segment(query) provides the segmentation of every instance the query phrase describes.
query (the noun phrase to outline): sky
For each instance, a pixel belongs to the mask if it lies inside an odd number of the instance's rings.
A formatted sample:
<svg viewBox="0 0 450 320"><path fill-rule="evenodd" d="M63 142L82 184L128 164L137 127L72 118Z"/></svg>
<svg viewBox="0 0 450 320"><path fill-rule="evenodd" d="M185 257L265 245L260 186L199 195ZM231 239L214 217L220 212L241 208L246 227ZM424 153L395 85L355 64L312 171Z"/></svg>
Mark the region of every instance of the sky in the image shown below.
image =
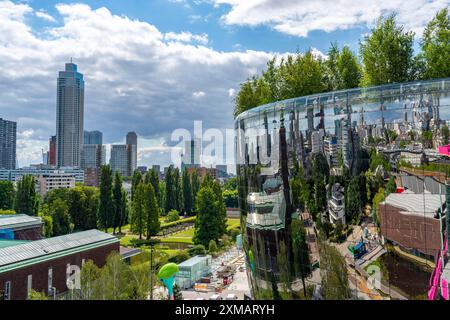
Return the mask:
<svg viewBox="0 0 450 320"><path fill-rule="evenodd" d="M194 121L201 121L203 129L216 128L221 130L233 128L233 100L241 82L255 74L260 73L270 58L310 49L325 58L330 43L335 41L341 46L345 44L357 53L359 43L374 25L378 16L395 12L399 23L407 30L414 30L417 49L424 27L438 10L450 5L450 0L389 0L360 0L356 6L353 0L315 1L293 0L140 0L53 1L46 0L6 1L0 0L0 118L16 121L18 125L17 156L20 167L42 162L41 150L48 151L48 138L56 132L56 80L58 73L71 58L85 78L85 103L84 124L85 130L102 130L105 144L124 143L127 131L135 131L138 135L138 165L168 165L171 161L171 154L177 142L171 139L173 131L179 128L193 131Z"/></svg>

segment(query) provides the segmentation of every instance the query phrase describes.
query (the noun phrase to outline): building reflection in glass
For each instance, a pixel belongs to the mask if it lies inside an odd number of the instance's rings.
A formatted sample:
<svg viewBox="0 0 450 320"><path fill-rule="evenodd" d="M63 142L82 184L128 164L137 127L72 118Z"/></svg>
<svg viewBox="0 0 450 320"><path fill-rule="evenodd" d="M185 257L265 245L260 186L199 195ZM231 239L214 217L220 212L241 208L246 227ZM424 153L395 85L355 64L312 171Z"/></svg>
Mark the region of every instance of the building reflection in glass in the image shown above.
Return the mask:
<svg viewBox="0 0 450 320"><path fill-rule="evenodd" d="M355 177L364 176L366 180L381 176L380 187L385 188L390 176L395 176L397 187L401 184L411 193L418 195L425 192L443 195L445 203L445 192L432 187L430 191L418 190L406 185L416 178L423 182L423 177L402 171L402 163L412 167L439 160L448 161L438 154L438 147L450 143L443 129L450 118L450 79L432 81L409 83L325 93L277 102L252 109L238 116L235 122L237 169L243 240L247 258L247 269L253 297L257 299L302 299L308 287L307 298L319 297L325 270L321 270L321 255L317 227L329 223L335 231L337 223L346 231L347 226L362 224L349 215L353 205L346 206L350 181ZM380 211L377 232L373 232L364 245L368 247L368 252L373 249L375 239L381 248L398 246L410 254L426 252L425 260L435 263L438 255L435 247L431 250L420 250L416 247L431 245L427 242L413 241L406 245L393 235L399 233L382 231L404 227L386 225L392 220L385 211L393 201L385 192L385 198L376 209ZM439 233L436 239L446 239L446 218L440 220L441 228L423 231ZM369 168L375 164L373 151L381 155L390 166ZM341 253L346 262L366 259L356 259L349 250ZM298 247L302 241L306 241L307 258ZM361 298L357 288L353 286L350 298ZM371 204L378 189L369 194L369 199L361 199ZM431 215L419 208L415 216ZM302 191L306 185L313 191L309 196ZM401 220L415 214L402 212ZM355 246L361 241L358 237L352 240ZM442 178L441 183L444 190L446 181ZM303 231L307 239L302 240ZM444 240L438 246L443 248ZM423 282L424 289L429 284ZM321 172L318 168L327 168ZM305 269L304 260L308 263Z"/></svg>

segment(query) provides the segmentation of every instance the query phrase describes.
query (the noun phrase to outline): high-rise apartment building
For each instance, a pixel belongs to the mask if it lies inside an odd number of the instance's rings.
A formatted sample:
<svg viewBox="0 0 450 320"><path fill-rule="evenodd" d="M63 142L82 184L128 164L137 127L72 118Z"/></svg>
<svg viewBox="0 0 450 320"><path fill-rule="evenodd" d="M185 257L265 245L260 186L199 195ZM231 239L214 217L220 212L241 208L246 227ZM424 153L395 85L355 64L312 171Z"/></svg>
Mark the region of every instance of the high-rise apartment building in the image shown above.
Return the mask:
<svg viewBox="0 0 450 320"><path fill-rule="evenodd" d="M129 151L133 153L130 158L130 161L132 161L131 166L131 175L137 167L137 134L134 132L128 132L126 136L126 144L130 146L134 146L135 147L130 147L128 148L132 151Z"/></svg>
<svg viewBox="0 0 450 320"><path fill-rule="evenodd" d="M82 169L93 168L99 168L106 163L106 147L100 144L86 144L82 146L81 167Z"/></svg>
<svg viewBox="0 0 450 320"><path fill-rule="evenodd" d="M103 136L102 132L96 130L94 131L84 131L84 139L83 144L86 145L102 145L103 143Z"/></svg>
<svg viewBox="0 0 450 320"><path fill-rule="evenodd" d="M60 71L57 81L57 90L56 141L56 162L58 167L79 167L81 164L81 151L83 140L84 99L84 84L83 75L77 71L77 65L71 62L65 64L65 71Z"/></svg>
<svg viewBox="0 0 450 320"><path fill-rule="evenodd" d="M16 142L17 126L16 122L0 119L0 169L12 170L16 168Z"/></svg>
<svg viewBox="0 0 450 320"><path fill-rule="evenodd" d="M137 161L136 157L137 151L136 153L137 146L130 144L123 145L111 145L111 152L110 163L113 173L117 171L123 176L129 177L133 175L134 170L136 169L136 165Z"/></svg>

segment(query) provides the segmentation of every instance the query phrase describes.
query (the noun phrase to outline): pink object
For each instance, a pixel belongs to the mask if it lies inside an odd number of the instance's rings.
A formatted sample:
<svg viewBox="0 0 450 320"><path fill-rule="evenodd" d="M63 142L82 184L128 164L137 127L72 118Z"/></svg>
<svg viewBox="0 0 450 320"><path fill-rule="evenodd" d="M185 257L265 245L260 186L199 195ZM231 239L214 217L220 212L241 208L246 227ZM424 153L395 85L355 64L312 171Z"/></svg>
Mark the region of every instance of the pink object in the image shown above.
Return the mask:
<svg viewBox="0 0 450 320"><path fill-rule="evenodd" d="M444 241L444 247L443 251L439 250L437 260L437 264L435 269L432 274L430 281L430 288L428 292L428 300L435 300L437 296L438 292L439 284L441 285L441 294L444 299L448 300L449 295L448 294L448 284L445 279L441 279L442 267L442 263L441 254L446 254L448 250L448 242L445 236Z"/></svg>
<svg viewBox="0 0 450 320"><path fill-rule="evenodd" d="M445 279L441 279L441 295L445 300L449 300L449 290L448 283Z"/></svg>
<svg viewBox="0 0 450 320"><path fill-rule="evenodd" d="M450 145L446 145L444 146L439 146L438 148L439 154L447 156L450 156Z"/></svg>

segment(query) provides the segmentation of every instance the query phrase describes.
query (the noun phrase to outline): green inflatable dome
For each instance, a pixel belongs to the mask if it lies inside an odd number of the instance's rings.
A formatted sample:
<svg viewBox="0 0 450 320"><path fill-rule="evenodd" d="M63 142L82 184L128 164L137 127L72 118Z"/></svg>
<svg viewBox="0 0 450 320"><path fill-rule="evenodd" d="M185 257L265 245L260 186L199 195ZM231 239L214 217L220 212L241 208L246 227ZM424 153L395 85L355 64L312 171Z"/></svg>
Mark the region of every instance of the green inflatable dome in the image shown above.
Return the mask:
<svg viewBox="0 0 450 320"><path fill-rule="evenodd" d="M174 263L169 263L165 265L160 269L158 274L159 278L166 279L176 274L179 270L178 265Z"/></svg>

